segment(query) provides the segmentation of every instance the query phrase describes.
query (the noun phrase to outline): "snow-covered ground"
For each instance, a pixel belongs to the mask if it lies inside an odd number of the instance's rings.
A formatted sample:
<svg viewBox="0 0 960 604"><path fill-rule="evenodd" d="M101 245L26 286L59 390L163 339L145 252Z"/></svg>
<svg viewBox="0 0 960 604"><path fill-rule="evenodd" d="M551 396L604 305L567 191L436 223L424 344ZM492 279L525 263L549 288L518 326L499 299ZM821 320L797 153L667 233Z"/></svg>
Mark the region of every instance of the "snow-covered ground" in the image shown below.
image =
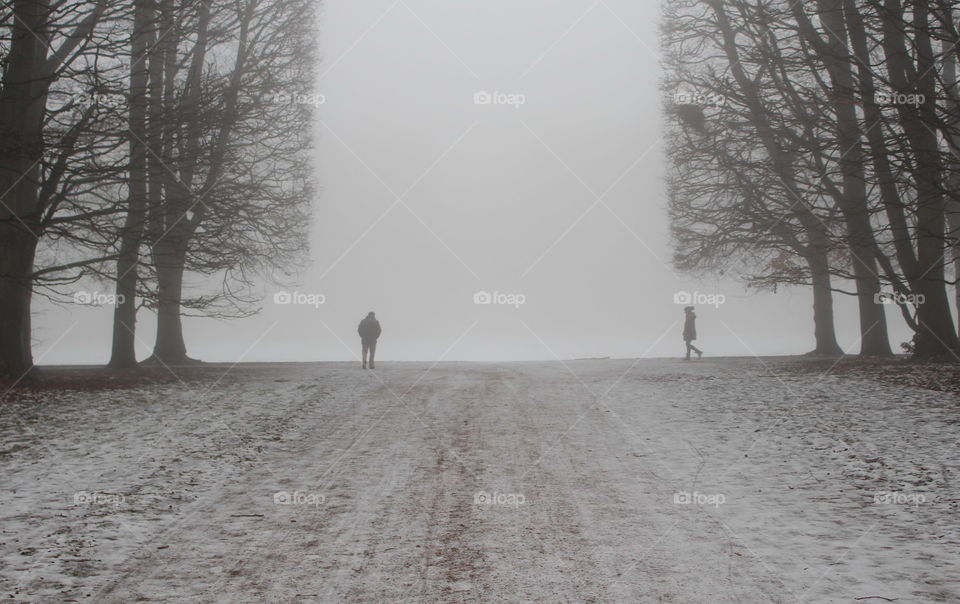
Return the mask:
<svg viewBox="0 0 960 604"><path fill-rule="evenodd" d="M790 372L789 364L740 359L493 364L383 364L373 373L352 364L252 365L212 367L190 381L97 392L45 392L35 400L4 398L0 421L0 523L0 597L9 602L546 602L886 602L960 602L960 543L958 427L960 408L956 395L876 382L868 378Z"/></svg>

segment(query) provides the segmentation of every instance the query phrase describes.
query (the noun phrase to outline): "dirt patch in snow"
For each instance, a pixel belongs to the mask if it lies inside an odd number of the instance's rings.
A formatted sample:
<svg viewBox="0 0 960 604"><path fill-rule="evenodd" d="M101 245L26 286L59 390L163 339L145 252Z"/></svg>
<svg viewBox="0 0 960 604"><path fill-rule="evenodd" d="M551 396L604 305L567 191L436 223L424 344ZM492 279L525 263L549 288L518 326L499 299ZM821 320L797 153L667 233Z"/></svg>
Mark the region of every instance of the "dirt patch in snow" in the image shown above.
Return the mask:
<svg viewBox="0 0 960 604"><path fill-rule="evenodd" d="M770 365L780 371L799 374L829 374L861 376L887 383L923 388L936 391L960 394L960 363L947 363L917 362L904 357L898 357L890 359L865 359L854 357L844 357L839 359L817 358L791 358L786 361L771 361Z"/></svg>

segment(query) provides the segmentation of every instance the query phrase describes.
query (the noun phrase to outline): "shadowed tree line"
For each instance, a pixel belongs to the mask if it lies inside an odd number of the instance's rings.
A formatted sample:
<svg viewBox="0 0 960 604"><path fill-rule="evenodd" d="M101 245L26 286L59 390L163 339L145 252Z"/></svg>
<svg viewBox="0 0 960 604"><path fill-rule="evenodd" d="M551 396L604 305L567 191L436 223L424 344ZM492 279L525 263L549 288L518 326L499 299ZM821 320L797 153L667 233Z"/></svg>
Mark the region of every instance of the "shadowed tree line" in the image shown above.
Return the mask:
<svg viewBox="0 0 960 604"><path fill-rule="evenodd" d="M136 367L135 344L149 337L136 332L137 311L145 307L158 315L151 361L166 364L189 362L180 318L186 314L239 318L259 311L256 280L291 274L305 258L311 189L308 166L309 97L315 59L314 3L307 0L141 0L97 2L43 0L5 2L0 15L0 371L18 379L32 371L31 304L35 294L60 302L90 301L76 296L82 283L101 283L115 302L111 366Z"/></svg>
<svg viewBox="0 0 960 604"><path fill-rule="evenodd" d="M817 354L840 353L834 329L833 304L836 293L856 296L860 319L860 351L865 356L891 355L885 309L897 309L916 335L907 346L917 358L959 360L960 345L949 298L958 296L960 169L960 91L957 86L958 32L954 2L881 0L751 1L701 0L665 3L663 32L670 168L670 213L677 268L696 273L735 271L752 287L774 289L782 284L811 286Z"/></svg>

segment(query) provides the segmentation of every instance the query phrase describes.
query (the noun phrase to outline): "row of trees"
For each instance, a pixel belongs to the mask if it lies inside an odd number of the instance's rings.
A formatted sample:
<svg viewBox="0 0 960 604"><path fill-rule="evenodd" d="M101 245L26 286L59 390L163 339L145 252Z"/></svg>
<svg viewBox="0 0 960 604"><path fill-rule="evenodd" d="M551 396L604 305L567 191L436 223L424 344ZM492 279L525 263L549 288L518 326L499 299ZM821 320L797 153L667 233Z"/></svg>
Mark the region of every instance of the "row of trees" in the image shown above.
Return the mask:
<svg viewBox="0 0 960 604"><path fill-rule="evenodd" d="M0 261L0 370L19 377L32 370L31 303L35 293L60 301L72 300L79 283L92 279L113 284L115 306L111 365L134 367L137 311L145 307L156 311L158 324L152 360L170 364L188 361L180 317L189 311L230 318L257 311L256 279L292 273L304 257L311 189L308 174L309 95L315 52L313 18L316 8L310 0L13 0L0 9ZM194 277L206 288L192 293L189 278Z"/></svg>
<svg viewBox="0 0 960 604"><path fill-rule="evenodd" d="M891 355L885 309L897 307L916 335L909 346L918 358L960 358L960 343L951 312L949 286L960 296L957 280L960 245L960 89L957 84L958 38L957 16L950 0L814 0L692 0L666 3L663 38L666 60L665 90L669 96L670 211L677 267L692 272L714 272L735 268L752 287L774 288L782 284L812 286L817 354L840 353L834 330L833 294L854 294L858 301L862 355Z"/></svg>

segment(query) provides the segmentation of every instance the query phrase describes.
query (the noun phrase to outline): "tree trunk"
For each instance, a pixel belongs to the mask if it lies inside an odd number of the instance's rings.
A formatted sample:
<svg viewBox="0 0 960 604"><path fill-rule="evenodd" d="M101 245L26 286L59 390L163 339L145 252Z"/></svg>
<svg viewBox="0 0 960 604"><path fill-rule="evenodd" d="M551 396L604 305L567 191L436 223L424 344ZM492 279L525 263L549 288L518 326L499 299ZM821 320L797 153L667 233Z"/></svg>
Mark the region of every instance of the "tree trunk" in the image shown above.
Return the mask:
<svg viewBox="0 0 960 604"><path fill-rule="evenodd" d="M960 160L956 155L960 148L960 135L957 130L960 126L960 104L956 101L960 92L958 85L957 63L958 59L955 47L960 40L956 39L956 30L951 28L955 40L946 39L942 42L941 53L943 59L942 74L946 95L946 104L949 116L943 129L943 134L952 153L948 156L948 167L947 174L948 190L952 192L951 196L946 200L947 226L949 233L949 243L951 247L954 279L953 290L957 318L958 338L960 338L960 202L957 197L960 187ZM954 12L951 6L946 11L943 20L948 23L953 23Z"/></svg>
<svg viewBox="0 0 960 604"><path fill-rule="evenodd" d="M117 265L117 277L116 290L118 302L114 312L112 353L109 365L113 367L133 367L137 365L135 347L136 298L139 275L138 269L140 250L143 237L147 194L147 152L145 142L148 138L146 123L148 71L147 53L154 43L154 24L152 4L141 0L136 3L133 30L131 41L131 80L130 84L129 137L130 160L129 171L129 200Z"/></svg>
<svg viewBox="0 0 960 604"><path fill-rule="evenodd" d="M945 285L946 244L946 202L943 190L941 152L934 128L939 119L932 103L936 93L933 71L936 65L928 31L925 26L916 32L917 67L921 74L918 89L930 102L922 104L915 112L902 110L904 128L915 151L915 174L917 193L918 268L923 270L917 289L924 301L917 306L917 320L920 327L914 353L919 358L956 358L960 350L960 344L954 324ZM926 25L930 22L929 8L924 2L913 2L914 23Z"/></svg>
<svg viewBox="0 0 960 604"><path fill-rule="evenodd" d="M37 240L34 234L18 224L0 223L0 366L0 372L4 372L17 380L33 371L33 363L31 341L31 277Z"/></svg>
<svg viewBox="0 0 960 604"><path fill-rule="evenodd" d="M878 302L877 296L880 292L880 283L877 273L876 263L872 255L867 258L858 258L856 251L852 250L854 274L856 285L860 324L861 343L860 356L879 356L883 357L892 356L893 352L890 346L884 305Z"/></svg>
<svg viewBox="0 0 960 604"><path fill-rule="evenodd" d="M917 292L924 297L917 308L917 320L919 328L915 349L916 357L925 359L944 358L955 359L960 351L960 341L954 325L944 282L945 274L944 265L945 261L943 235L945 223L943 210L932 207L922 207L918 215L918 223L924 225L929 229L938 228L940 235L936 237L928 236L920 239L919 254L921 266L928 266L932 269L918 283ZM942 197L938 205L942 208Z"/></svg>
<svg viewBox="0 0 960 604"><path fill-rule="evenodd" d="M4 59L3 83L0 87L0 192L3 202L0 206L0 354L1 370L18 379L33 369L31 341L31 276L40 231L39 222L42 210L39 206L39 163L43 153L43 117L50 79L46 56L48 37L45 23L49 16L48 1L21 1L14 2L13 10L17 17L14 21L8 52Z"/></svg>
<svg viewBox="0 0 960 604"><path fill-rule="evenodd" d="M836 339L830 269L826 256L819 256L813 257L808 257L807 261L812 280L815 338L816 347L810 354L814 355L835 356L842 355L843 351Z"/></svg>
<svg viewBox="0 0 960 604"><path fill-rule="evenodd" d="M859 147L859 131L853 106L840 104L837 109L841 146L846 151L841 160L844 176L844 194L837 201L843 213L848 233L848 244L852 253L860 314L861 356L892 356L883 307L875 302L875 294L881 291L874 257L876 246L871 229L866 202L866 187L862 177L862 164L857 172L856 160L848 156L853 152L862 162L862 151ZM712 0L710 4L717 19L717 25L722 35L724 51L730 63L731 74L743 90L745 100L762 142L774 163L775 172L798 199L803 199L802 192L794 191L795 173L769 121L768 113L760 101L761 95L755 82L747 76L740 62L735 29L721 0ZM804 33L813 44L823 46L800 6L793 4L792 8ZM832 70L831 77L847 76L846 88L850 88L850 73ZM855 144L843 144L843 140L851 141ZM829 57L823 57L829 66Z"/></svg>
<svg viewBox="0 0 960 604"><path fill-rule="evenodd" d="M825 40L816 32L800 4L791 6L804 37L819 50L833 86L833 103L836 114L838 148L843 152L838 161L842 177L841 193L837 201L844 218L847 232L847 243L851 253L860 315L861 356L892 356L884 309L875 296L880 293L880 281L876 259L878 250L871 222L865 171L865 157L862 146L862 133L856 108L844 99L852 98L856 91L841 0L818 0L818 14L824 27L832 34Z"/></svg>
<svg viewBox="0 0 960 604"><path fill-rule="evenodd" d="M941 152L935 129L939 120L933 104L936 94L934 55L928 31L930 24L929 8L926 3L917 1L910 3L914 32L909 41L910 52L907 48L903 7L897 2L888 0L884 3L886 15L882 41L890 82L896 92L921 94L928 100L915 108L902 104L898 108L901 124L913 154L913 175L916 192L917 273L907 276L916 294L922 296L917 305L918 328L914 351L917 358L928 359L944 357L956 358L960 350L960 340L954 326L945 285L946 236L946 207L943 189ZM911 51L918 57L914 66Z"/></svg>
<svg viewBox="0 0 960 604"><path fill-rule="evenodd" d="M195 362L187 356L183 333L181 315L181 305L186 247L176 242L162 241L156 248L158 291L157 335L151 360L168 365L183 364Z"/></svg>
<svg viewBox="0 0 960 604"><path fill-rule="evenodd" d="M951 200L947 202L948 209L947 213L948 227L950 234L951 248L954 277L953 292L955 305L958 315L957 325L958 331L958 338L960 338L960 203Z"/></svg>

